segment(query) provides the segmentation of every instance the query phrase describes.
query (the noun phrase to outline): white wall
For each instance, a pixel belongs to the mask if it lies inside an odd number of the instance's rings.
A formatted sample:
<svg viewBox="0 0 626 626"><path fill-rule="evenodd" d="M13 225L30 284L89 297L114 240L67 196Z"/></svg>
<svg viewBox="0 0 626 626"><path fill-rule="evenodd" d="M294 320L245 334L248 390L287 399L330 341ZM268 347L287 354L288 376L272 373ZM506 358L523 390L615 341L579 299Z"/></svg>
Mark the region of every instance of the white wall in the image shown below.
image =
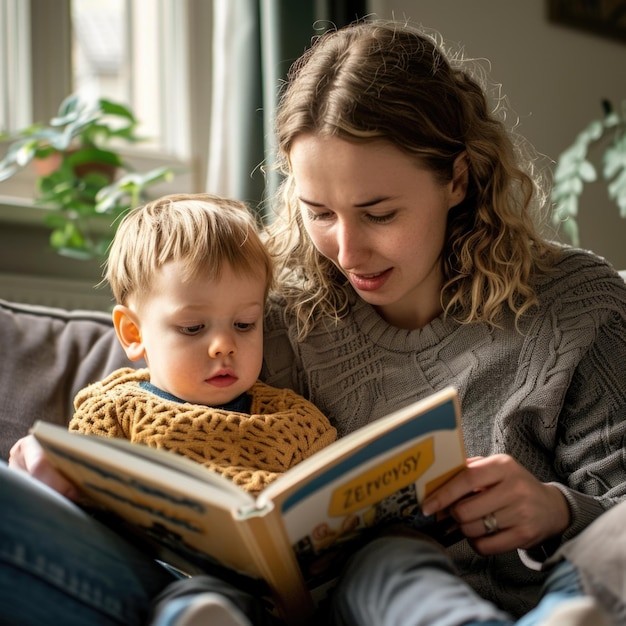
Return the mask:
<svg viewBox="0 0 626 626"><path fill-rule="evenodd" d="M467 56L485 58L491 62L491 78L500 83L519 119L519 131L529 139L538 151L555 160L559 154L590 121L602 118L601 99L607 98L616 104L626 97L626 40L624 43L549 22L547 15L547 0L369 0L370 10L381 18L405 19L439 31L448 42L463 44ZM586 188L581 198L579 221L582 246L593 250L609 259L616 266L626 269L626 221L619 218L618 209L606 195L606 188L598 182Z"/></svg>

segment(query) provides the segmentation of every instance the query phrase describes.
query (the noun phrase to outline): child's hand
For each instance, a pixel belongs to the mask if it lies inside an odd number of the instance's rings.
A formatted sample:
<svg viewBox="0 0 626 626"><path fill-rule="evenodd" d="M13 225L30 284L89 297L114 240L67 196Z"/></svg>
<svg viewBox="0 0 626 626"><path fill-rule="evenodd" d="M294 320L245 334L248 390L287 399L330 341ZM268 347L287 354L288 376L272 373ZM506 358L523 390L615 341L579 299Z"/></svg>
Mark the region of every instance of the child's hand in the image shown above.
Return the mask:
<svg viewBox="0 0 626 626"><path fill-rule="evenodd" d="M33 435L29 435L17 441L11 449L9 457L9 468L25 471L35 478L46 484L57 492L71 500L77 501L80 497L78 490L46 460L41 447Z"/></svg>

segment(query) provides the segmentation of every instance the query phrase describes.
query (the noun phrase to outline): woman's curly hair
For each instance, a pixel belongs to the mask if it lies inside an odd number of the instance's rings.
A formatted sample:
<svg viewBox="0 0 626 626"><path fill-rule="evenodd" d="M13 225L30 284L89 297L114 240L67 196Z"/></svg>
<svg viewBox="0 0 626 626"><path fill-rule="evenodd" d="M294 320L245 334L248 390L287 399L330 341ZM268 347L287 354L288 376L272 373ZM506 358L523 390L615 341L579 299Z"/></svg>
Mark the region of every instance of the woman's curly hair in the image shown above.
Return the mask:
<svg viewBox="0 0 626 626"><path fill-rule="evenodd" d="M452 180L454 160L465 152L468 166L468 189L465 199L449 212L446 243L441 255L444 283L441 295L443 310L461 323L486 322L496 326L504 306L513 311L517 319L537 302L532 281L534 271L547 265L557 249L541 236L539 221L548 196L548 179L535 169L536 157L528 143L505 125L506 105L496 89L490 94L486 72L480 63L446 51L439 36L404 23L365 20L320 36L292 67L280 99L276 120L279 167L285 176L277 197L278 213L268 227L267 243L277 263L280 290L287 300L287 310L297 315L299 336L303 338L317 321L327 317L338 319L345 315L356 294L336 266L317 251L304 229L288 160L294 140L304 134L338 137L353 142L388 141L434 173L443 184Z"/></svg>

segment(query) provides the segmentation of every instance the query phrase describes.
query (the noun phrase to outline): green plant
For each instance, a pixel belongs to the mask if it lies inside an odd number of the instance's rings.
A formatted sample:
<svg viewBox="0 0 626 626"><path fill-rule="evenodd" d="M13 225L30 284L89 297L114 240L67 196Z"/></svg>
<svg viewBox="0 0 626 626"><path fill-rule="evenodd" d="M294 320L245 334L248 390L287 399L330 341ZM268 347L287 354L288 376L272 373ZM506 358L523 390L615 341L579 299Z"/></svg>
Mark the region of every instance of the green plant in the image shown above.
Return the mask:
<svg viewBox="0 0 626 626"><path fill-rule="evenodd" d="M596 181L598 177L596 167L590 160L590 150L597 145L601 146L600 158L602 165L602 177L607 183L608 196L617 203L621 217L626 219L626 101L622 102L620 110L615 110L609 101L602 101L605 115L601 120L594 120L577 136L575 140L559 157L554 173L554 182L551 198L553 203L552 220L554 225L561 228L564 233L574 245L579 245L579 231L577 222L579 199L585 184Z"/></svg>
<svg viewBox="0 0 626 626"><path fill-rule="evenodd" d="M50 244L59 253L77 258L104 257L120 216L137 204L145 200L146 188L174 176L172 168L158 168L145 173L135 173L130 166L119 154L118 146L141 141L136 131L138 122L129 107L103 98L88 101L77 94L71 94L61 103L58 113L47 125L36 124L22 130L9 138L12 142L0 164L0 181L5 180L30 163L47 164L47 170L40 173L36 181L37 193L36 202L51 209L46 214L46 223L51 229ZM118 172L127 172L117 180Z"/></svg>

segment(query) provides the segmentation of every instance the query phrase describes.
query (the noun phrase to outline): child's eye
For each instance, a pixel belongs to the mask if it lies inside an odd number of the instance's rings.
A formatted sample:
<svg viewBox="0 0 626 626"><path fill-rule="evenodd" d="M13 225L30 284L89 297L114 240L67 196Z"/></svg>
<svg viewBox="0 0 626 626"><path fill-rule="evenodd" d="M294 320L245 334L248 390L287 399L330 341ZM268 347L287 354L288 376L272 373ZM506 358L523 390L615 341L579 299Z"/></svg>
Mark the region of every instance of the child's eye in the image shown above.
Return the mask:
<svg viewBox="0 0 626 626"><path fill-rule="evenodd" d="M240 331L242 332L246 332L251 330L255 328L256 324L253 322L249 323L243 322L236 322L235 324L235 328Z"/></svg>
<svg viewBox="0 0 626 626"><path fill-rule="evenodd" d="M179 327L179 331L183 334L192 336L197 334L204 328L204 324L196 324L198 325Z"/></svg>

